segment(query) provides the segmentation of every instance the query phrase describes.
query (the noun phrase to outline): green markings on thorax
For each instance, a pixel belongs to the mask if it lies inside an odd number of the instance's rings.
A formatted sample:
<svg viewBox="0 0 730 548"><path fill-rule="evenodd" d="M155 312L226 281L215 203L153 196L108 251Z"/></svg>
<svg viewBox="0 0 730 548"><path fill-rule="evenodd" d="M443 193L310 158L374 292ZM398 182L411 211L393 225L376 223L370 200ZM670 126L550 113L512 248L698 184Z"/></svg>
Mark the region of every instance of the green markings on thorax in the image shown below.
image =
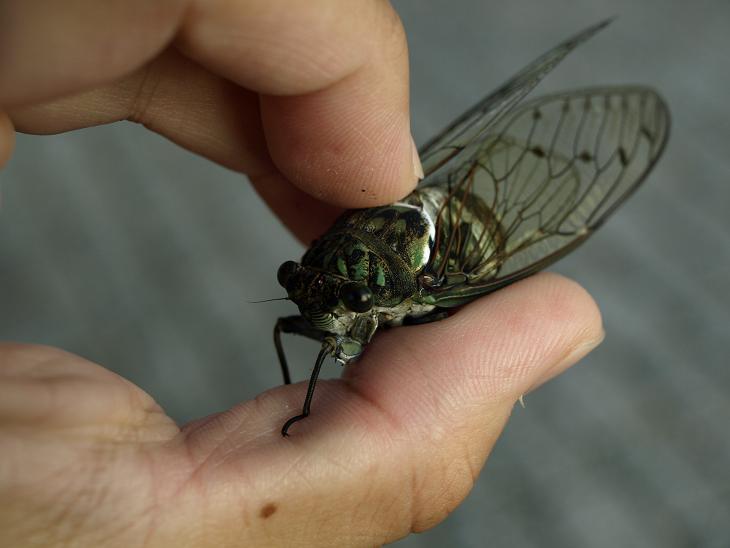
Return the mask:
<svg viewBox="0 0 730 548"><path fill-rule="evenodd" d="M312 246L303 259L303 265L317 268L354 281L364 281L373 291L379 306L392 306L413 295L417 289L416 275L423 269L429 248L428 224L418 209L400 205L392 205L378 208L351 211L344 214L326 234Z"/></svg>

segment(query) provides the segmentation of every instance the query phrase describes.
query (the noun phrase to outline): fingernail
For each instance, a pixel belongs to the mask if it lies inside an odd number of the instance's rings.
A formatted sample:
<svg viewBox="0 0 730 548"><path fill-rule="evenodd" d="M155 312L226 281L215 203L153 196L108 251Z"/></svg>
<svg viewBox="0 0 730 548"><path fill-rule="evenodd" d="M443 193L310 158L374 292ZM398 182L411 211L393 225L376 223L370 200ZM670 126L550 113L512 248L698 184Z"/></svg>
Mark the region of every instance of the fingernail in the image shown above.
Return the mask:
<svg viewBox="0 0 730 548"><path fill-rule="evenodd" d="M14 148L15 138L15 131L12 123L9 118L4 112L0 111L0 168L2 168L8 160L9 160Z"/></svg>
<svg viewBox="0 0 730 548"><path fill-rule="evenodd" d="M413 172L416 179L416 182L422 180L424 177L424 173L422 165L420 159L415 141L411 135L412 155L412 162Z"/></svg>
<svg viewBox="0 0 730 548"><path fill-rule="evenodd" d="M602 343L605 337L605 331L602 330L600 336L590 341L585 342L578 345L560 361L556 364L543 371L534 384L530 388L527 393L529 393L558 375L568 368L579 361Z"/></svg>

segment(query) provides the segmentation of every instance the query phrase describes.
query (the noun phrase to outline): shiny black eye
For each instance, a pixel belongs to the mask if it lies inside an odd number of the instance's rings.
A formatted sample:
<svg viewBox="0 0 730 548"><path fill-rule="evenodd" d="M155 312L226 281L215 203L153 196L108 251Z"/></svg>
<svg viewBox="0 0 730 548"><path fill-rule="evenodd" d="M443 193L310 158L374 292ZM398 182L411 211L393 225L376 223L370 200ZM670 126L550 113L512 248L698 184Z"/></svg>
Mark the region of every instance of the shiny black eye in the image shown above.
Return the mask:
<svg viewBox="0 0 730 548"><path fill-rule="evenodd" d="M295 261L285 261L279 268L277 274L277 278L280 285L286 289L287 288L287 284L293 274L298 270L299 266Z"/></svg>
<svg viewBox="0 0 730 548"><path fill-rule="evenodd" d="M361 313L369 311L372 307L373 303L373 296L371 291L367 286L353 282L348 282L340 289L340 297L346 308L351 311Z"/></svg>

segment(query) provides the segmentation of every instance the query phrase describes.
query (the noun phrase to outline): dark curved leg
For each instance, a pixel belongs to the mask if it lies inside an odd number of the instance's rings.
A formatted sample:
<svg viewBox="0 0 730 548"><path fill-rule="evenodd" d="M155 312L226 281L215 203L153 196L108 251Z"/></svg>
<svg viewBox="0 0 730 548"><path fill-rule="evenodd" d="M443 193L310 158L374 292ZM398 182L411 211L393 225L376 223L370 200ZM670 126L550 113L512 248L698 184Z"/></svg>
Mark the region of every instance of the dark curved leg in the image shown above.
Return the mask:
<svg viewBox="0 0 730 548"><path fill-rule="evenodd" d="M287 420L282 427L281 433L283 437L288 437L288 430L294 423L307 417L310 412L310 407L316 384L324 359L333 349L331 345L327 342L324 342L316 361L309 383L307 392L303 406L302 413Z"/></svg>

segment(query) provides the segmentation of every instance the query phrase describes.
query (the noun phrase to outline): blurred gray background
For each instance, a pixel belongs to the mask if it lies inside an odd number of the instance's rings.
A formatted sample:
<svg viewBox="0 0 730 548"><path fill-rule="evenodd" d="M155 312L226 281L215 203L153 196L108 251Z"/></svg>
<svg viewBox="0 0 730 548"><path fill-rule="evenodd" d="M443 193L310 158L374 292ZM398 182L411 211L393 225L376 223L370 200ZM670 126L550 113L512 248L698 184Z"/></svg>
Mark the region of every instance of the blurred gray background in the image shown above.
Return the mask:
<svg viewBox="0 0 730 548"><path fill-rule="evenodd" d="M673 128L668 150L644 188L584 247L553 268L580 281L601 304L608 336L600 348L567 374L528 397L526 410L518 407L471 495L444 523L429 532L402 540L399 546L592 547L730 547L730 174L730 1L489 1L433 2L395 1L409 35L411 51L413 131L419 144L526 63L575 31L610 15L620 16L613 24L570 56L535 93L596 84L643 83L659 88L673 110ZM249 300L281 296L274 273L281 262L301 256L302 249L261 203L244 178L190 154L137 126L121 124L53 137L20 137L14 159L1 175L3 202L0 218L0 338L58 345L109 367L143 387L179 422L221 410L281 382L270 335L276 316L294 313L291 303L247 304ZM307 377L316 347L288 337L297 379Z"/></svg>

